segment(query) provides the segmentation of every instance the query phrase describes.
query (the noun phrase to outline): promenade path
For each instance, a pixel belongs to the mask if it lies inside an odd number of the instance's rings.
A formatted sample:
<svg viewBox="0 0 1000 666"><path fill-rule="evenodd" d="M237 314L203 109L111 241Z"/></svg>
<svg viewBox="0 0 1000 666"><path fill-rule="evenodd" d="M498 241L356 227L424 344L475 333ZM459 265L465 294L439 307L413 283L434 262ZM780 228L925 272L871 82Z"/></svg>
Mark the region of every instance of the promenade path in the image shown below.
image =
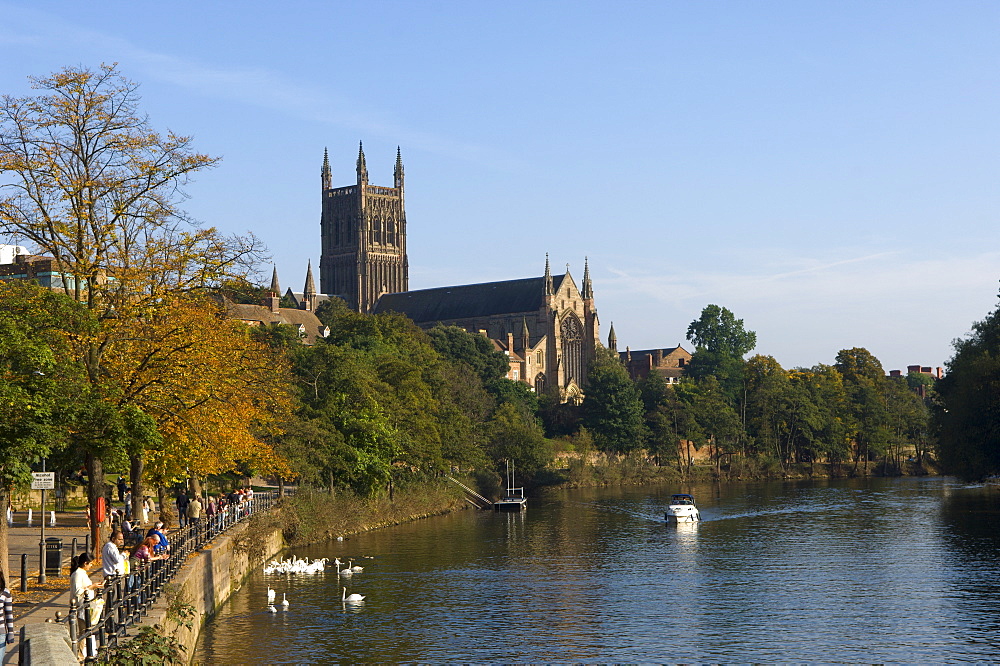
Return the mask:
<svg viewBox="0 0 1000 666"><path fill-rule="evenodd" d="M14 515L14 526L8 526L9 555L8 559L10 579L8 585L12 592L14 604L16 639L7 649L3 664L17 664L20 627L25 624L41 623L53 618L58 610L65 618L69 607L69 571L72 538L77 538L78 552L83 551L87 530L86 510L56 512L56 527L52 527L46 522L45 534L46 538L55 536L63 540L63 566L60 575L47 574L47 583L43 586L38 584L40 527L36 515L31 527L27 526L25 512L19 512ZM21 553L28 553L28 578L29 590L27 594L20 593ZM103 581L103 576L99 567L92 567L90 573L93 582Z"/></svg>

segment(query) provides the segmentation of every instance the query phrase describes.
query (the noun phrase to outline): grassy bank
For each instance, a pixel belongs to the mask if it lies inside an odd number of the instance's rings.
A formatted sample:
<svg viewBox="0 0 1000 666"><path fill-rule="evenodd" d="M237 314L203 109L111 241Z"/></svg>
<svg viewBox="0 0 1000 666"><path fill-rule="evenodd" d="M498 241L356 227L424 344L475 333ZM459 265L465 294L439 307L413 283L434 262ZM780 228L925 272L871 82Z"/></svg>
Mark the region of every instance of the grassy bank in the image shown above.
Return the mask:
<svg viewBox="0 0 1000 666"><path fill-rule="evenodd" d="M241 546L251 553L263 547L253 542L253 533L264 534L272 527L280 528L288 547L299 547L361 532L403 523L425 517L442 514L467 506L458 487L441 478L396 488L391 499L387 496L371 498L360 497L346 491L331 495L327 490L304 488L284 501L277 510L255 518Z"/></svg>

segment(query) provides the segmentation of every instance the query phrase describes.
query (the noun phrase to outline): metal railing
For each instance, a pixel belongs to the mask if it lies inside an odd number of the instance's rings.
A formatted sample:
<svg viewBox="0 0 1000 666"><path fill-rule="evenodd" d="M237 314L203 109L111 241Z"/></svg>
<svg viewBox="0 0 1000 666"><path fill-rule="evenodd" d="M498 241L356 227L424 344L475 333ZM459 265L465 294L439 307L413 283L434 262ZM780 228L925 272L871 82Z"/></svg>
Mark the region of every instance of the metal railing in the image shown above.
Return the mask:
<svg viewBox="0 0 1000 666"><path fill-rule="evenodd" d="M197 521L177 530L170 535L170 547L168 557L141 563L125 575L107 577L100 593L80 604L71 595L68 621L72 646L77 651L83 641L84 658L90 662L125 638L130 628L140 623L184 564L189 554L202 550L204 546L235 525L254 515L272 508L279 498L277 492L269 493L254 493L253 499L225 507L221 512L211 516L204 515ZM101 614L93 623L89 620L93 610L94 615Z"/></svg>

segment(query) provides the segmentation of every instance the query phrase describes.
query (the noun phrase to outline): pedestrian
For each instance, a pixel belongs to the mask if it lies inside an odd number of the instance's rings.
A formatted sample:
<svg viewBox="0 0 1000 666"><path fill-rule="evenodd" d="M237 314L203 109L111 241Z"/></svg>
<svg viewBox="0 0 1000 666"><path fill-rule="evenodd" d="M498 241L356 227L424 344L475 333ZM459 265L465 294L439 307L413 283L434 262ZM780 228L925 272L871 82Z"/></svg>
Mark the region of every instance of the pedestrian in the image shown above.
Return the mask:
<svg viewBox="0 0 1000 666"><path fill-rule="evenodd" d="M132 509L132 492L130 487L125 490L124 496L124 510L126 519L131 519Z"/></svg>
<svg viewBox="0 0 1000 666"><path fill-rule="evenodd" d="M131 556L140 562L148 563L150 561L163 559L167 556L162 553L158 554L156 551L159 542L156 536L148 536L133 549Z"/></svg>
<svg viewBox="0 0 1000 666"><path fill-rule="evenodd" d="M203 508L202 503L197 495L194 495L187 507L187 515L190 524L197 525L200 521L201 515Z"/></svg>
<svg viewBox="0 0 1000 666"><path fill-rule="evenodd" d="M0 567L0 602L2 602L2 607L5 637L3 642L0 646L0 663L4 659L7 645L14 642L14 623L12 603L12 594L7 585L5 577Z"/></svg>
<svg viewBox="0 0 1000 666"><path fill-rule="evenodd" d="M143 500L142 507L142 526L149 522L149 514L152 510L152 504L149 496L145 496Z"/></svg>
<svg viewBox="0 0 1000 666"><path fill-rule="evenodd" d="M154 554L168 554L170 549L170 545L165 533L164 523L161 521L157 521L151 529L146 534L147 537L155 536L157 539L157 543L154 547Z"/></svg>
<svg viewBox="0 0 1000 666"><path fill-rule="evenodd" d="M108 541L102 549L102 569L105 579L114 578L123 574L126 560L120 549L124 546L124 537L121 529L114 529Z"/></svg>
<svg viewBox="0 0 1000 666"><path fill-rule="evenodd" d="M75 599L78 610L76 621L79 627L79 636L87 629L87 613L86 602L92 600L96 595L96 590L101 587L101 583L92 583L86 568L94 559L90 553L84 552L75 557L71 560L70 583L70 589L71 599Z"/></svg>
<svg viewBox="0 0 1000 666"><path fill-rule="evenodd" d="M125 494L127 487L127 485L123 475L120 475L117 482L117 487L119 499L120 503L125 501Z"/></svg>
<svg viewBox="0 0 1000 666"><path fill-rule="evenodd" d="M179 526L184 527L187 523L187 511L189 500L185 492L182 490L176 499L176 504Z"/></svg>

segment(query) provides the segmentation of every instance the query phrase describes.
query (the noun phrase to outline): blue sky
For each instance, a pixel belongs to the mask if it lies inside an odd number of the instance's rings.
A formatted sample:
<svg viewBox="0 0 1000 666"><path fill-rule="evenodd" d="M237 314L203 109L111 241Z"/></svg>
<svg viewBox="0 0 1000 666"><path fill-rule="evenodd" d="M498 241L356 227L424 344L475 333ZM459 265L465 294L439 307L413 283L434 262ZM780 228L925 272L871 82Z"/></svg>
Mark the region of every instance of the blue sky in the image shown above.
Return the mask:
<svg viewBox="0 0 1000 666"><path fill-rule="evenodd" d="M371 182L390 186L396 147L401 147L405 168L412 289L540 275L547 251L557 272L567 263L578 281L589 255L603 334L614 321L620 347L645 348L682 343L687 326L709 302L729 307L758 335L758 352L773 355L785 367L832 363L838 349L865 346L890 370L911 364L944 365L953 341L996 306L1000 271L1000 85L1000 4L993 2L335 2L7 3L0 1L0 92L28 95L28 78L68 66L118 62L122 73L142 84L143 107L155 127L194 135L196 149L224 158L219 168L199 175L184 208L203 223L235 234L251 230L269 246L283 284L301 289L307 259L319 262L319 172L324 148L329 148L335 186L353 183L358 140L364 141Z"/></svg>

